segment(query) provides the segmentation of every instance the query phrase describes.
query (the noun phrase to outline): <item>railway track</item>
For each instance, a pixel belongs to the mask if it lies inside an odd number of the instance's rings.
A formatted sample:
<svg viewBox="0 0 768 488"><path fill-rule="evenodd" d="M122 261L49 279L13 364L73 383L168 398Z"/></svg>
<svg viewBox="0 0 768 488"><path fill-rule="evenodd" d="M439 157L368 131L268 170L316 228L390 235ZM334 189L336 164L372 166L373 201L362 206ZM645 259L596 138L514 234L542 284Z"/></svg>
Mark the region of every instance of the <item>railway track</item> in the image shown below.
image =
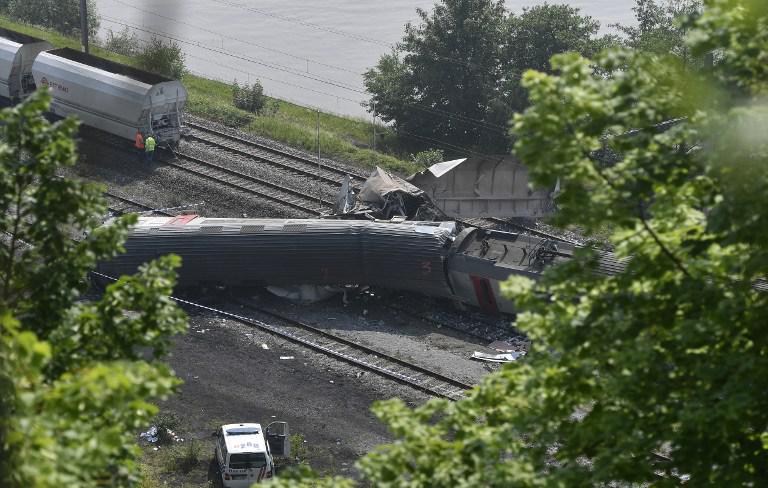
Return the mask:
<svg viewBox="0 0 768 488"><path fill-rule="evenodd" d="M461 399L472 386L429 369L376 350L310 325L252 305L247 302L236 301L237 303L270 318L270 323L258 319L216 309L185 300L174 298L180 304L215 313L224 317L269 333L360 368L409 386L431 395L455 401Z"/></svg>
<svg viewBox="0 0 768 488"><path fill-rule="evenodd" d="M175 159L166 158L162 162L167 165L197 176L273 202L288 206L313 216L323 215L323 208L331 208L333 204L329 201L311 197L302 192L216 164L182 152L174 152Z"/></svg>
<svg viewBox="0 0 768 488"><path fill-rule="evenodd" d="M161 149L160 152L171 156L161 158L158 162L175 168L203 179L214 182L269 201L284 205L303 212L311 216L318 216L323 215L323 208L332 208L333 204L329 201L311 197L302 192L210 162L201 159L195 156L176 151ZM97 143L126 150L125 141L109 134L94 139Z"/></svg>
<svg viewBox="0 0 768 488"><path fill-rule="evenodd" d="M186 124L194 131L185 137L232 154L252 159L264 164L296 174L314 178L335 186L341 186L344 177L350 176L354 182L363 182L367 177L361 174L326 164L320 164L315 160L284 151L247 139L192 122Z"/></svg>
<svg viewBox="0 0 768 488"><path fill-rule="evenodd" d="M566 238L534 229L521 224L516 223L506 219L494 217L484 217L486 218L470 219L459 221L464 225L486 229L492 229L492 226L497 225L501 225L514 228L522 232L539 237L563 242L577 246L582 246L582 244Z"/></svg>
<svg viewBox="0 0 768 488"><path fill-rule="evenodd" d="M161 215L170 216L174 215L166 211L167 209L157 209L137 201L121 196L108 192L103 192L103 195L109 199L118 202L123 205L128 205L128 208L124 207L118 208L114 206L110 205L109 210L116 214L120 214L132 212L139 212L152 211Z"/></svg>

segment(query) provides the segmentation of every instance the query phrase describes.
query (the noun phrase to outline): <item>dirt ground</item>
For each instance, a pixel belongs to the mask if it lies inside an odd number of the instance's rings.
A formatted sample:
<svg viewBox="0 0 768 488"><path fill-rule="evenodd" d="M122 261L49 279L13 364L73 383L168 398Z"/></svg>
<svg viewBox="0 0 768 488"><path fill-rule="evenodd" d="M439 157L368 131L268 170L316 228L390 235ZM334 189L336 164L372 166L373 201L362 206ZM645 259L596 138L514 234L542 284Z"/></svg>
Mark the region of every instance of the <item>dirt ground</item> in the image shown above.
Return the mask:
<svg viewBox="0 0 768 488"><path fill-rule="evenodd" d="M287 421L292 433L300 433L304 441L298 452L312 467L324 473L356 476L354 462L375 446L392 440L383 425L369 412L373 401L397 397L414 406L424 403L429 397L418 391L208 312L190 311L190 331L175 339L169 363L184 382L177 394L159 404L163 412L176 414L180 420L179 433L186 443L194 441L200 445L200 462L185 471L167 467L168 447L145 446L145 466L159 483L166 482L171 486L204 486L216 475L210 465L213 449L212 432L223 423ZM525 340L508 325L509 317L490 319L477 314L456 312L449 302L414 297L404 298L376 290L375 299L369 294L344 307L340 297L309 306L299 306L258 291L248 297L263 306L467 382L477 382L496 367L468 359L473 351L493 352L485 346L493 339L505 338L525 348ZM205 216L238 217L243 216L285 218L298 217L292 211L194 178L161 164L145 165L134 155L96 143L83 145L82 161L67 173L106 184L110 191L158 208L205 201L195 212ZM388 299L434 320L429 323L387 307ZM208 305L252 316L227 301L203 298ZM473 335L435 324L461 322Z"/></svg>

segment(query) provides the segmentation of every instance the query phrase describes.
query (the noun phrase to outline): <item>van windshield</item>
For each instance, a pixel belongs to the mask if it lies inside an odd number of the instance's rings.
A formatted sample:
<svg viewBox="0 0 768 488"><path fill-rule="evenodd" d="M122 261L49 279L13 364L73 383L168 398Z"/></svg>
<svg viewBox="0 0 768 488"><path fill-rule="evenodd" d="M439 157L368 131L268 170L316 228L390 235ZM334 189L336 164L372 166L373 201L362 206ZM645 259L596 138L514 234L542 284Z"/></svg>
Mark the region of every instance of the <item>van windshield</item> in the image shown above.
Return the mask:
<svg viewBox="0 0 768 488"><path fill-rule="evenodd" d="M264 453L239 453L237 454L231 454L228 463L230 469L240 469L259 468L266 465L266 457Z"/></svg>

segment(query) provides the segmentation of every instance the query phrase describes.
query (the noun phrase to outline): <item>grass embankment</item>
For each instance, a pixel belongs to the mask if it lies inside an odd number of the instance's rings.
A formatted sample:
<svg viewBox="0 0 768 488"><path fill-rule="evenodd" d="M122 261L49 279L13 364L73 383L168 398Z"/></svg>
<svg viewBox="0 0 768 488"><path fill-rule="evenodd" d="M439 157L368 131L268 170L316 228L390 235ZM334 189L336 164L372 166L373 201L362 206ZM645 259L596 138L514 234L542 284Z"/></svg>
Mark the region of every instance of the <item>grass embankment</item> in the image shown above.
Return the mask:
<svg viewBox="0 0 768 488"><path fill-rule="evenodd" d="M314 153L317 153L316 114L315 110L277 99L269 100L276 103L278 109L273 113L254 115L233 106L231 86L226 83L188 74L183 81L189 93L188 113L213 120ZM369 149L372 140L373 128L371 123L364 120L320 112L320 152L323 157L339 158L365 168L379 166L403 174L414 173L422 168L410 161ZM0 27L5 28L47 40L57 47L81 48L79 40L67 37L52 31L14 22L0 15ZM92 46L92 54L129 65L136 65L135 59ZM395 136L387 135L377 142L377 147L397 147ZM384 127L377 127L377 134L385 132Z"/></svg>

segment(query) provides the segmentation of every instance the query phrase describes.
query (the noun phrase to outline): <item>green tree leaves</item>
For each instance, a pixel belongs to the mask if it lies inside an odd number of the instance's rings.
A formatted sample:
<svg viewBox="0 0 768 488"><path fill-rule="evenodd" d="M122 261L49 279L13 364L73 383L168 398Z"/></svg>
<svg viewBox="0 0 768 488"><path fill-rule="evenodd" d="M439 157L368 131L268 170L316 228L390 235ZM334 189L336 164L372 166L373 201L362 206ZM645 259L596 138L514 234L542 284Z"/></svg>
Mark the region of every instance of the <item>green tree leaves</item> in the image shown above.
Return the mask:
<svg viewBox="0 0 768 488"><path fill-rule="evenodd" d="M532 106L515 118L516 150L537 185L550 185L561 178L557 223L608 234L624 270L612 275L601 274L596 264L601 254L587 247L578 251L575 259L547 270L538 282L514 278L504 287L518 305L517 325L534 340L527 359L503 366L456 405L439 401L411 410L397 400L379 404L375 410L397 438L359 462L367 480L377 486L678 486L684 478L692 486L760 486L768 479L768 450L765 443L768 418L768 295L764 277L768 272L768 158L765 60L768 55L768 5L753 0L706 0L702 15L688 20L689 44L695 56L714 51L715 66L693 65L677 56L608 49L588 60L572 53L553 57L551 74L528 71L523 78Z"/></svg>
<svg viewBox="0 0 768 488"><path fill-rule="evenodd" d="M520 83L522 73L529 68L547 70L550 55L571 50L589 56L608 41L596 38L598 23L590 18L580 15L578 9L563 5L543 5L524 10L520 15L507 14L503 1L479 0L446 0L437 3L431 13L419 9L420 24L407 24L404 38L395 52L382 56L377 65L365 74L365 86L372 95L369 109L394 126L415 141L414 148L428 148L440 143L451 154L464 154L473 149L485 152L502 152L508 150L507 125L512 112L527 107L527 97Z"/></svg>
<svg viewBox="0 0 768 488"><path fill-rule="evenodd" d="M137 57L138 65L143 69L173 79L180 80L186 72L185 61L185 56L180 46L174 41L170 40L166 43L161 39L157 37L153 37L147 45L138 53Z"/></svg>
<svg viewBox="0 0 768 488"><path fill-rule="evenodd" d="M53 29L65 35L74 35L79 34L81 28L80 17L80 0L6 0L0 3L0 9L12 18L20 21ZM88 27L90 36L95 36L98 31L100 20L94 0L88 0Z"/></svg>
<svg viewBox="0 0 768 488"><path fill-rule="evenodd" d="M169 394L178 383L169 368L156 360L167 354L170 335L183 331L186 326L183 314L168 297L174 285L178 258L168 256L143 266L135 276L125 277L108 287L100 302L80 302L82 293L89 287L85 277L99 260L107 259L119 250L128 227L135 218L125 217L108 226L100 226L106 208L99 186L58 177L58 169L76 163L74 138L77 126L72 119L50 124L42 115L51 99L46 90L39 90L24 103L0 112L4 142L0 146L0 228L2 239L0 247L0 484L4 486L131 486L138 480L135 459L138 453L134 432L157 412L148 401Z"/></svg>

